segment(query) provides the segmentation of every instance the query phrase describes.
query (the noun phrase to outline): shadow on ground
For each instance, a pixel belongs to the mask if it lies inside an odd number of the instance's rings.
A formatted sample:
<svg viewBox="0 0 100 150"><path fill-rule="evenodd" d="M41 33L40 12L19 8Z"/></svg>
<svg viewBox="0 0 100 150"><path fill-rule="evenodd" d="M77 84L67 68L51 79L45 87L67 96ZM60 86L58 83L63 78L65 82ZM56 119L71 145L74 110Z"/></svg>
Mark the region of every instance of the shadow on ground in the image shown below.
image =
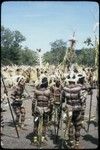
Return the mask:
<svg viewBox="0 0 100 150"><path fill-rule="evenodd" d="M48 143L47 142L43 143L40 144L39 142L35 143L34 144L33 140L34 134L33 133L34 132L30 133L26 136L26 139L29 139L31 143L31 146L32 144L33 148L38 149L50 149L48 147ZM52 149L52 148L51 147L51 149Z"/></svg>
<svg viewBox="0 0 100 150"><path fill-rule="evenodd" d="M6 126L15 127L14 123L11 121L10 121L6 123L8 125Z"/></svg>
<svg viewBox="0 0 100 150"><path fill-rule="evenodd" d="M28 139L32 142L34 134L33 136L33 132L29 133L26 137L26 139Z"/></svg>
<svg viewBox="0 0 100 150"><path fill-rule="evenodd" d="M60 136L56 135L51 131L53 130L50 130L49 133L48 137L52 140L54 145L55 145L54 148L55 149L68 149L67 145L65 144L65 140L63 140Z"/></svg>
<svg viewBox="0 0 100 150"><path fill-rule="evenodd" d="M97 145L98 145L98 139L93 137L92 135L88 134L81 137L83 137L83 140L88 141L89 141L94 144Z"/></svg>
<svg viewBox="0 0 100 150"><path fill-rule="evenodd" d="M92 120L91 119L90 124L93 124L95 128L96 127L98 126L98 123L96 121Z"/></svg>
<svg viewBox="0 0 100 150"><path fill-rule="evenodd" d="M11 127L15 127L15 126L14 122L10 121L10 122L5 123L6 125ZM24 124L24 126L29 126L26 124Z"/></svg>

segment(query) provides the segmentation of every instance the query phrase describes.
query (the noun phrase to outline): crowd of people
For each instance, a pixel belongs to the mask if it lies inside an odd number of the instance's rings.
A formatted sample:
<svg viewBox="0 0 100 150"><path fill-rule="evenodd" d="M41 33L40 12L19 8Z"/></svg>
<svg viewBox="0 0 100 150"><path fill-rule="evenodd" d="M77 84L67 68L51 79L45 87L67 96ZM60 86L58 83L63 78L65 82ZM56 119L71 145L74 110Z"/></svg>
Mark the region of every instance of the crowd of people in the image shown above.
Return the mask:
<svg viewBox="0 0 100 150"><path fill-rule="evenodd" d="M81 70L73 65L70 67L66 69L68 70L63 71L62 69L54 67L45 69L40 69L36 68L36 79L32 79L34 80L32 82L34 91L32 96L31 94L30 96L32 100L32 115L34 119L34 124L32 141L34 145L35 144L40 143L38 142L44 143L46 139L47 127L48 126L56 125L57 127L57 135L59 134L59 130L63 116L65 113L65 117L63 123L65 123L66 127L68 131L68 136L67 147L71 149L75 148L76 149L80 149L80 132L82 127L83 127L86 104L86 98L87 94L91 94L92 90L93 89L97 88L97 82L94 78L93 69L91 68L87 68L87 71L85 68L81 68ZM18 129L24 129L25 119L25 114L27 113L24 106L23 105L23 101L22 99L26 84L31 82L31 78L28 74L28 78L25 77L27 76L18 76L16 81L16 85L13 86L13 89L11 94L10 97L12 100L11 106L15 114L16 120L15 118L17 130ZM41 136L40 138L39 130L40 120L42 116L42 122L41 127L42 129ZM4 126L3 123L3 119L1 119L1 128L5 127ZM57 110L57 114L56 118L54 118L54 114L55 110ZM30 66L30 71L28 73L32 70ZM97 94L97 98L98 100L98 96ZM3 99L2 96L1 99ZM1 111L2 113L2 108Z"/></svg>

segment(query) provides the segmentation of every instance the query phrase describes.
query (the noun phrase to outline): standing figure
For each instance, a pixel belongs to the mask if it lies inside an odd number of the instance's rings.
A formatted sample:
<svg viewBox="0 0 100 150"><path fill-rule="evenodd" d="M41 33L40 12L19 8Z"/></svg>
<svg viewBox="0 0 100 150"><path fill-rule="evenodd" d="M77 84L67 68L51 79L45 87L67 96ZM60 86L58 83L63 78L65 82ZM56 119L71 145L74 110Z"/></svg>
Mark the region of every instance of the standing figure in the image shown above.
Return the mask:
<svg viewBox="0 0 100 150"><path fill-rule="evenodd" d="M4 123L3 110L4 112L3 107L3 99L1 97L1 101L0 114L0 118L1 116L0 123L1 121L0 128L0 138L2 135L2 131L4 127ZM3 146L3 143L1 138L1 146Z"/></svg>
<svg viewBox="0 0 100 150"><path fill-rule="evenodd" d="M57 122L60 118L59 119L60 115L59 112L60 114L60 108L61 98L60 97L62 89L63 88L61 84L60 79L56 79L55 84L56 85L51 86L50 90L51 90L52 95L53 99L53 104L51 108L50 116L49 120L50 119L51 122L53 115L52 117L52 112L54 109L54 112L56 108L57 110L57 118L53 118L56 119L57 119ZM54 121L56 121L55 119Z"/></svg>
<svg viewBox="0 0 100 150"><path fill-rule="evenodd" d="M6 93L4 89L4 93L5 94L1 95L1 101L0 114L1 119L0 122L1 120L0 129L0 136L4 135L3 134L4 124L5 126L4 117L4 112L6 111L5 107L7 103L6 99L7 101L7 97L5 93ZM3 146L4 145L2 139L1 140L1 146ZM1 91L2 93L2 88Z"/></svg>
<svg viewBox="0 0 100 150"><path fill-rule="evenodd" d="M96 122L98 126L98 113L99 101L99 87L97 90L97 100L96 113Z"/></svg>
<svg viewBox="0 0 100 150"><path fill-rule="evenodd" d="M13 88L13 92L11 94L11 99L13 100L12 105L14 111L16 116L16 125L19 129L19 127L23 129L24 129L25 115L26 111L25 113L25 109L22 105L22 102L23 104L21 97L22 99L22 95L24 91L25 87L25 79L23 78L19 78L18 80L18 84L14 87Z"/></svg>
<svg viewBox="0 0 100 150"><path fill-rule="evenodd" d="M82 90L81 88L80 96L82 103L81 115L82 123L82 128L86 129L85 128L84 123L84 119L86 106L86 98L88 94L88 91L87 90L83 88ZM86 87L87 86L85 80L85 78L82 74L78 74L78 82L76 82L84 87Z"/></svg>
<svg viewBox="0 0 100 150"><path fill-rule="evenodd" d="M69 123L68 134L69 139L68 146L71 148L79 148L79 141L80 135L80 131L82 127L82 123L84 114L82 114L84 109L85 104L85 100L83 100L82 85L82 84L77 83L78 79L78 78L75 73L70 73L67 78L69 84L67 85L63 88L62 96L63 102L66 98L66 108L68 111L69 121L68 119ZM74 134L74 130L75 128L75 132ZM85 87L84 88L85 90Z"/></svg>
<svg viewBox="0 0 100 150"><path fill-rule="evenodd" d="M32 103L32 114L34 117L34 132L33 130L34 134L33 141L34 143L38 143L39 142L39 138L43 144L46 138L46 128L48 124L48 119L51 103L52 105L52 101L50 89L48 87L48 81L46 77L45 76L42 80L42 81L38 89L35 89L34 93L34 97ZM41 139L40 138L38 134L39 132L39 125L41 121L40 122L41 115L43 119L43 123L41 127L42 128Z"/></svg>
<svg viewBox="0 0 100 150"><path fill-rule="evenodd" d="M88 83L92 86L93 82L93 70L89 68L87 72L87 79Z"/></svg>

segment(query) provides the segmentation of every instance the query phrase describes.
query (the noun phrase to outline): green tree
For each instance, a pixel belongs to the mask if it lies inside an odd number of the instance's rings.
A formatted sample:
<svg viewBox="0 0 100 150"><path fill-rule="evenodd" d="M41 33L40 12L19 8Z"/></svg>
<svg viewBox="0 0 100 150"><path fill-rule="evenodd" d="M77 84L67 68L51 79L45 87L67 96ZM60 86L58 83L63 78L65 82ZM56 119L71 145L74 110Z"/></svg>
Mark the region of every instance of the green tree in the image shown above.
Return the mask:
<svg viewBox="0 0 100 150"><path fill-rule="evenodd" d="M27 47L25 47L23 51L22 49L21 56L21 63L27 65L36 65L37 64L37 60L38 58L37 53L31 50Z"/></svg>
<svg viewBox="0 0 100 150"><path fill-rule="evenodd" d="M95 49L90 47L91 45L93 48L94 45L90 37L88 37L85 42L84 40L84 43L90 48L86 48L83 50L84 60L84 64L88 64L86 65L91 66L95 65L95 57L96 53L95 55Z"/></svg>
<svg viewBox="0 0 100 150"><path fill-rule="evenodd" d="M88 46L93 46L93 45L92 41L90 37L88 37L85 42L84 40L84 43Z"/></svg>
<svg viewBox="0 0 100 150"><path fill-rule="evenodd" d="M64 41L60 39L61 40L57 40L55 41L50 43L51 47L51 51L50 52L46 52L44 55L43 60L44 58L44 62L48 62L49 64L53 64L57 65L61 63L63 60L66 50L66 42L64 42Z"/></svg>
<svg viewBox="0 0 100 150"><path fill-rule="evenodd" d="M80 65L90 66L94 66L95 64L95 53L94 48L83 48L83 50L82 48L80 52L77 56L77 63Z"/></svg>
<svg viewBox="0 0 100 150"><path fill-rule="evenodd" d="M52 64L51 60L52 58L52 53L50 52L46 52L43 56L43 63L47 64L45 63L49 62L47 63Z"/></svg>
<svg viewBox="0 0 100 150"><path fill-rule="evenodd" d="M6 62L8 62L9 65L9 61L11 64L11 62L15 64L19 64L20 62L20 58L21 44L24 40L25 42L25 37L18 31L10 31L9 29L5 29L2 25L1 30L1 57L2 63L6 60L10 60Z"/></svg>

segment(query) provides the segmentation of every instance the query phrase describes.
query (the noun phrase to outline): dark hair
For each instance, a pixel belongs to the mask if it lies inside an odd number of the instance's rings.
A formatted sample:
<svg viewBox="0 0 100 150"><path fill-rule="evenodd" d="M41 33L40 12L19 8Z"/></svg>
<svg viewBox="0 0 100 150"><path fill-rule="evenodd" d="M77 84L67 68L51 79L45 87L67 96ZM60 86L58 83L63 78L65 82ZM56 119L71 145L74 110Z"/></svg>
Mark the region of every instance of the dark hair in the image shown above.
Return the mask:
<svg viewBox="0 0 100 150"><path fill-rule="evenodd" d="M82 78L79 78L78 83L83 84L84 82L84 77L80 77Z"/></svg>
<svg viewBox="0 0 100 150"><path fill-rule="evenodd" d="M60 80L57 80L56 82L56 86L59 87L60 85Z"/></svg>
<svg viewBox="0 0 100 150"><path fill-rule="evenodd" d="M74 74L72 78L75 79L75 75Z"/></svg>
<svg viewBox="0 0 100 150"><path fill-rule="evenodd" d="M45 76L42 80L42 84L40 86L42 89L43 87L46 88L48 87L48 81L46 77Z"/></svg>
<svg viewBox="0 0 100 150"><path fill-rule="evenodd" d="M77 73L78 73L78 71L75 67L74 69L74 72Z"/></svg>
<svg viewBox="0 0 100 150"><path fill-rule="evenodd" d="M67 78L70 79L70 75L68 75Z"/></svg>
<svg viewBox="0 0 100 150"><path fill-rule="evenodd" d="M47 73L47 71L44 72Z"/></svg>

